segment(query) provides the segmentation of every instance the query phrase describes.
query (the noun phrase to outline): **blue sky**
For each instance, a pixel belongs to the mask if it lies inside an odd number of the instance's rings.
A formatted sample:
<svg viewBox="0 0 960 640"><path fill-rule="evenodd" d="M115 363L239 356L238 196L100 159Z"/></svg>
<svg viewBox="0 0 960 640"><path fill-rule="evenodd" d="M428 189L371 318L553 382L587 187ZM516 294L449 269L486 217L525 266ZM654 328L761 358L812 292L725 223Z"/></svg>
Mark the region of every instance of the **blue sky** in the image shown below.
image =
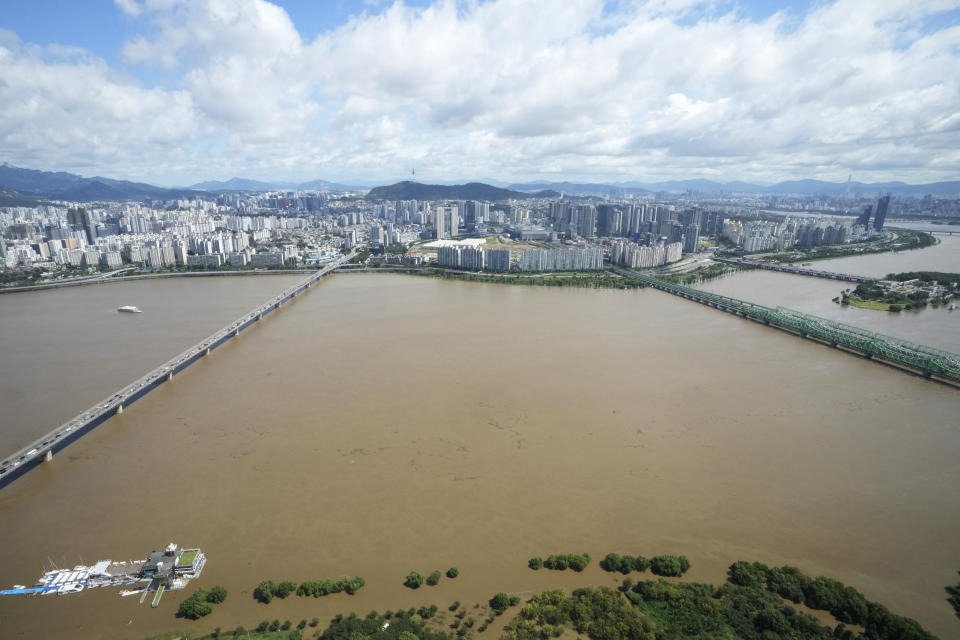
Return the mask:
<svg viewBox="0 0 960 640"><path fill-rule="evenodd" d="M954 69L960 68L960 0L713 1L709 0L397 0L130 0L69 2L5 0L0 21L0 160L21 166L176 184L241 176L264 179L388 180L405 175L413 165L424 179L502 179L646 180L696 177L771 181L802 178L925 181L960 178L960 89Z"/></svg>

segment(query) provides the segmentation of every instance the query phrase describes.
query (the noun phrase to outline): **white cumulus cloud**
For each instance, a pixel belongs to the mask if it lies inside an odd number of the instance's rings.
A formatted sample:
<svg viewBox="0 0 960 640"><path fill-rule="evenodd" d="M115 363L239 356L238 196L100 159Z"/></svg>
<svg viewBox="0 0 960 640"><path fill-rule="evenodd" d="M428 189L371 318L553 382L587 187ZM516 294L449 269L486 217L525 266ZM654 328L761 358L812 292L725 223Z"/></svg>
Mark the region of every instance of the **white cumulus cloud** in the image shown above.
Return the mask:
<svg viewBox="0 0 960 640"><path fill-rule="evenodd" d="M778 13L759 21L744 17L731 2L693 0L564 0L440 0L424 8L377 1L339 27L306 42L285 10L264 0L117 0L117 6L141 27L140 34L123 44L124 67L116 69L83 52L37 48L0 36L0 144L11 162L46 168L96 167L168 182L243 174L253 177L390 179L405 174L414 163L423 179L569 177L575 179L620 180L703 176L732 179L845 178L849 170L861 179L921 181L955 178L960 156L960 26L937 25L937 15L960 6L959 0L817 1L806 15ZM144 72L158 73L165 81L151 88L131 79Z"/></svg>

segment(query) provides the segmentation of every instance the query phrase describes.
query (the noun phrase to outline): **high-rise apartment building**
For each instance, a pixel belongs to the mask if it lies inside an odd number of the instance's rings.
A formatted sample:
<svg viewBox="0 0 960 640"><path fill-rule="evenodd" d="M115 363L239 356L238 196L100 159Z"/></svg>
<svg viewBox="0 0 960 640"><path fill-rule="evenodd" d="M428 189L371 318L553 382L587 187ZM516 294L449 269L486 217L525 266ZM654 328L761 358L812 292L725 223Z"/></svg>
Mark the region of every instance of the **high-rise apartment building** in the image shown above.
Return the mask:
<svg viewBox="0 0 960 640"><path fill-rule="evenodd" d="M502 272L506 272L510 271L511 257L510 249L492 249L485 252L484 260L485 264L485 269L489 271Z"/></svg>
<svg viewBox="0 0 960 640"><path fill-rule="evenodd" d="M876 213L874 217L874 230L878 232L882 231L887 213L890 199L889 195L880 198L877 203L876 208Z"/></svg>

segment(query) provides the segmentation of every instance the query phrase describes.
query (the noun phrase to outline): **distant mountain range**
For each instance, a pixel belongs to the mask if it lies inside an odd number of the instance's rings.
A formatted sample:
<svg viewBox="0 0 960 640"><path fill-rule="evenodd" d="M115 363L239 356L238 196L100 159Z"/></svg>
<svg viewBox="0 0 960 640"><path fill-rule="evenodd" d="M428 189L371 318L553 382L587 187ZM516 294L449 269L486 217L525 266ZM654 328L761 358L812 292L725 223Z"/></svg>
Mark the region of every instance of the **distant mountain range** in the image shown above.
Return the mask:
<svg viewBox="0 0 960 640"><path fill-rule="evenodd" d="M0 168L0 190L4 191L5 201L9 202L18 198L28 202L44 199L64 200L83 202L95 201L160 200L197 197L203 193L186 189L171 189L145 184L99 177L85 178L79 175L63 172L50 172L20 168L4 163Z"/></svg>
<svg viewBox="0 0 960 640"><path fill-rule="evenodd" d="M376 187L370 190L366 196L368 200L441 200L445 199L486 200L490 201L536 197L555 197L560 195L558 191L548 190L542 190L534 192L528 192L506 189L487 184L474 182L460 185L431 185L408 181L404 181L392 185Z"/></svg>
<svg viewBox="0 0 960 640"><path fill-rule="evenodd" d="M409 181L373 188L366 196L371 199L459 199L498 200L536 196L545 197L568 195L607 197L640 196L661 193L691 193L703 196L739 193L783 195L842 195L848 191L872 197L881 193L917 197L928 195L944 197L960 197L960 180L916 185L899 182L869 183L837 183L814 180L787 181L771 185L736 182L722 183L701 179L650 183L633 181L605 183L533 182L510 184L505 188L477 182L455 185L430 185ZM0 206L28 206L41 200L94 201L130 201L187 199L225 192L258 192L284 190L335 192L365 192L367 188L319 180L304 182L266 182L237 178L226 181L206 181L184 188L169 188L97 176L88 178L65 172L51 172L21 168L4 163L0 167Z"/></svg>
<svg viewBox="0 0 960 640"><path fill-rule="evenodd" d="M0 205L13 206L28 206L42 200L61 200L81 202L102 201L132 201L189 199L200 197L208 197L213 193L229 191L250 191L259 192L285 189L333 192L347 191L364 192L365 188L342 185L322 180L318 180L302 183L269 183L237 178L224 182L206 182L186 188L165 188L143 183L111 179L99 176L88 178L65 172L52 172L16 167L5 163L0 166Z"/></svg>
<svg viewBox="0 0 960 640"><path fill-rule="evenodd" d="M190 189L212 192L241 191L258 192L280 190L291 190L333 192L367 192L367 187L340 184L319 179L300 183L280 181L276 182L265 182L235 177L226 181L208 181L191 185Z"/></svg>
<svg viewBox="0 0 960 640"><path fill-rule="evenodd" d="M506 188L522 191L535 191L545 189L552 189L568 195L599 196L611 196L654 194L659 192L680 193L692 192L702 195L741 193L785 195L843 195L849 190L851 194L859 193L864 195L885 194L919 197L930 195L945 197L960 197L960 181L952 181L915 185L898 182L870 183L852 182L841 182L837 183L815 180L784 181L770 186L739 181L722 183L704 179L647 183L634 181L615 183L536 182L511 184Z"/></svg>

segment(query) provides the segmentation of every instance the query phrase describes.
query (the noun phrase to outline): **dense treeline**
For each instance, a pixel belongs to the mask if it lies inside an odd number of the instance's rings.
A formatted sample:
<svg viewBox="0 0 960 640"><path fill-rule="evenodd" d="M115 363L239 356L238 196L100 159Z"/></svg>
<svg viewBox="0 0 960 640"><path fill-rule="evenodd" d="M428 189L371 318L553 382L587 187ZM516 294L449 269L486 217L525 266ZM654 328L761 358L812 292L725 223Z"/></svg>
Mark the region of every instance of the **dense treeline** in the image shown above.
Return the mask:
<svg viewBox="0 0 960 640"><path fill-rule="evenodd" d="M674 577L682 576L690 567L689 561L685 556L663 555L648 559L642 556L619 555L615 553L608 553L599 564L605 571L622 573L626 575L632 572L643 572L649 568L655 575Z"/></svg>
<svg viewBox="0 0 960 640"><path fill-rule="evenodd" d="M400 611L389 616L372 612L362 619L352 613L348 616L339 615L334 618L326 630L319 636L321 640L355 640L359 638L370 640L449 640L449 636L443 632L434 631L427 627L424 617L411 608L407 611ZM388 621L390 626L383 627Z"/></svg>
<svg viewBox="0 0 960 640"><path fill-rule="evenodd" d="M403 270L402 273L425 276L468 281L518 285L594 288L634 289L647 287L643 281L627 276L621 277L606 271L587 272L580 274L574 273L559 275L499 275L483 273L468 273L444 270L437 268L429 268ZM388 266L384 271L390 271Z"/></svg>
<svg viewBox="0 0 960 640"><path fill-rule="evenodd" d="M690 564L686 556L662 555L650 558L650 571L656 575L662 576L677 577L682 576L689 569Z"/></svg>
<svg viewBox="0 0 960 640"><path fill-rule="evenodd" d="M916 279L926 282L933 281L942 286L950 286L954 283L960 283L960 273L937 272L931 271L919 271L917 272L905 272L888 274L884 279L901 282Z"/></svg>
<svg viewBox="0 0 960 640"><path fill-rule="evenodd" d="M318 580L302 582L299 586L291 581L276 583L271 580L261 581L255 589L253 595L255 599L265 604L271 602L274 597L284 599L294 592L299 596L309 596L318 597L336 593L345 592L352 595L365 585L365 580L358 576L353 577L343 576L335 580Z"/></svg>
<svg viewBox="0 0 960 640"><path fill-rule="evenodd" d="M672 583L662 580L639 583L626 595L658 628L658 638L662 636L678 638L731 637L753 640L791 639L804 640L825 640L829 638L852 639L854 634L841 627L834 630L820 624L816 619L789 606L779 597L760 588L742 587L727 584L719 588L712 585L697 583Z"/></svg>
<svg viewBox="0 0 960 640"><path fill-rule="evenodd" d="M594 640L655 640L654 627L619 593L604 587L599 589L589 588L576 590L570 597L561 589L548 591L534 596L522 609L503 637L504 640L545 640L563 635L567 624L579 634L585 635Z"/></svg>
<svg viewBox="0 0 960 640"><path fill-rule="evenodd" d="M739 267L723 263L715 263L710 265L698 267L690 271L682 273L668 274L658 275L658 278L679 284L686 285L693 284L713 279L739 270Z"/></svg>
<svg viewBox="0 0 960 640"><path fill-rule="evenodd" d="M619 572L625 575L635 571L640 572L646 571L650 565L650 561L646 558L642 556L633 556L627 555L621 556L615 553L608 553L600 563L600 567L604 570L610 572Z"/></svg>
<svg viewBox="0 0 960 640"><path fill-rule="evenodd" d="M298 596L311 596L316 597L325 596L334 593L345 592L353 596L357 591L365 585L365 580L359 576L349 577L343 576L335 580L323 580L307 581L300 584L297 588L296 592Z"/></svg>
<svg viewBox="0 0 960 640"><path fill-rule="evenodd" d="M869 640L933 640L934 636L927 632L914 620L891 613L885 606L867 600L863 594L836 580L824 577L811 578L794 567L770 567L758 562L751 563L740 561L731 565L728 574L729 581L736 585L753 588L764 588L796 603L801 603L813 609L826 610L839 621L864 626L862 637Z"/></svg>
<svg viewBox="0 0 960 640"><path fill-rule="evenodd" d="M659 580L640 583L624 594L604 587L579 589L569 596L562 590L548 591L533 597L522 610L505 635L505 640L545 640L562 635L567 627L594 640L643 640L711 638L735 638L747 640L826 640L853 638L852 633L842 628L833 630L819 624L816 619L785 604L781 598L762 589L725 585L719 589L710 585L693 583L675 583Z"/></svg>
<svg viewBox="0 0 960 640"><path fill-rule="evenodd" d="M542 568L554 570L565 570L569 568L579 572L586 568L589 565L591 557L586 553L581 554L562 554L550 555L545 561L540 557L531 558L528 562L528 566L536 571Z"/></svg>

